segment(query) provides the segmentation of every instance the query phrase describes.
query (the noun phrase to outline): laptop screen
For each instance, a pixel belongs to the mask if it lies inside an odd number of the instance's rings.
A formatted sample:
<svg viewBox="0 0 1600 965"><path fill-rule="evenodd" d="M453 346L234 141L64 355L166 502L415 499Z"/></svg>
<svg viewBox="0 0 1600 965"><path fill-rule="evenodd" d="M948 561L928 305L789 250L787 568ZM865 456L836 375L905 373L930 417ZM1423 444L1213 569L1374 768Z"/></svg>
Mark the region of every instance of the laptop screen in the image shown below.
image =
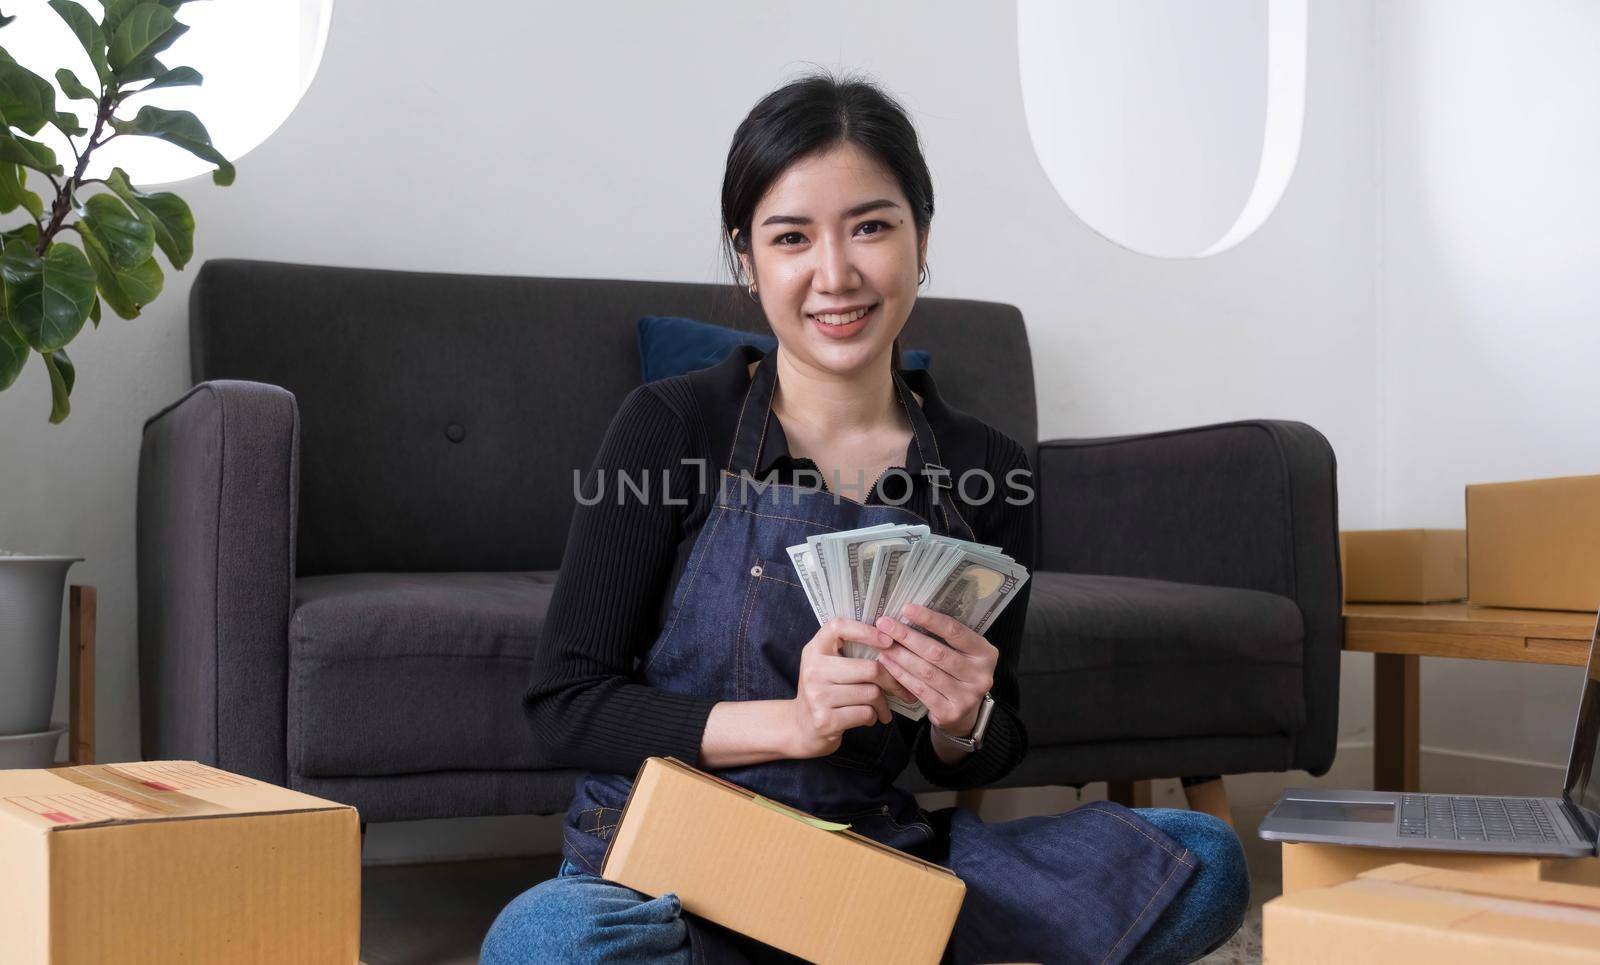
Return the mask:
<svg viewBox="0 0 1600 965"><path fill-rule="evenodd" d="M1569 804L1578 809L1592 835L1600 826L1600 623L1597 623L1596 640L1592 643L1579 706L1570 762L1567 772L1564 794Z"/></svg>

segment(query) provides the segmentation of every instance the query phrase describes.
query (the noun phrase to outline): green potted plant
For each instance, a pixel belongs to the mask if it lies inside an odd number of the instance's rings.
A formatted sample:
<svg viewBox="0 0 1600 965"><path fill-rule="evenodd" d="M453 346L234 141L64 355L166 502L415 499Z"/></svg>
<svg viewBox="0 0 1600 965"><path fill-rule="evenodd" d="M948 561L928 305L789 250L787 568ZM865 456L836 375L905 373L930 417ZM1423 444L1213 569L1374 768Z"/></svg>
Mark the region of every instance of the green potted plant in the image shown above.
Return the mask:
<svg viewBox="0 0 1600 965"><path fill-rule="evenodd" d="M201 74L189 66L167 67L157 57L189 29L174 16L186 0L105 0L99 21L75 0L50 0L49 5L83 46L94 75L81 78L65 66L54 73L60 91L20 64L0 45L0 215L15 215L21 223L0 231L0 392L11 387L34 354L49 373L51 423L67 419L77 372L65 349L88 323L99 327L103 305L125 320L135 318L162 290L163 272L155 257L156 248L180 271L193 255L194 219L188 206L176 193L143 193L120 167L101 179L86 176L90 159L107 141L124 136L155 137L217 165L212 180L223 187L234 182L234 166L214 148L203 124L190 112L163 109L145 102L150 91L202 83ZM61 604L66 571L78 557L25 555L0 552L0 709L0 766L27 766L4 754L31 735L52 760L56 743L48 729L58 658ZM70 164L34 137L48 125L63 134L72 154ZM0 29L16 19L0 13ZM80 100L87 116L76 113Z"/></svg>

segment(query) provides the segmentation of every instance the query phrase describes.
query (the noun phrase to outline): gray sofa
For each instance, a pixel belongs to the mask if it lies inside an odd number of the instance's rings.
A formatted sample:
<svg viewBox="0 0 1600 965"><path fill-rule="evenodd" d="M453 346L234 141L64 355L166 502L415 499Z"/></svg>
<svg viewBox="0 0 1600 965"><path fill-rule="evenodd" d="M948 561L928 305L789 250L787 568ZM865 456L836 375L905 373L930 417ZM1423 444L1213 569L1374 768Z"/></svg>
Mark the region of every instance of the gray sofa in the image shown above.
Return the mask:
<svg viewBox="0 0 1600 965"><path fill-rule="evenodd" d="M576 772L549 766L524 720L521 702L573 509L573 471L588 466L615 406L640 380L634 321L643 314L683 315L748 330L766 330L758 308L737 289L714 285L367 270L228 259L204 263L190 293L192 389L146 422L139 461L137 538L142 752L147 759L191 758L357 806L367 821L563 811ZM1040 551L1019 671L1031 751L1005 787L1330 767L1336 732L1340 619L1334 453L1318 431L1297 422L1247 421L1138 436L1039 442L1032 450L1040 496ZM902 342L931 352L933 370L947 399L1031 446L1038 436L1032 360L1021 313L1007 304L925 297L916 306ZM900 780L911 791L932 787L912 766Z"/></svg>

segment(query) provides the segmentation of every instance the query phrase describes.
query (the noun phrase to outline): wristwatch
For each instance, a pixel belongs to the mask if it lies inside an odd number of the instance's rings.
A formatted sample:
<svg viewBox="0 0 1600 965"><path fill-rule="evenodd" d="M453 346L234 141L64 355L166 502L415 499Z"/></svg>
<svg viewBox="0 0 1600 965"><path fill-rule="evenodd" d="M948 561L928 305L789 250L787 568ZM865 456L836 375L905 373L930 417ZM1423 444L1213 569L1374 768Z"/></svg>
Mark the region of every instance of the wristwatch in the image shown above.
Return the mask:
<svg viewBox="0 0 1600 965"><path fill-rule="evenodd" d="M986 693L981 704L974 728L970 735L966 737L956 737L949 734L936 725L932 725L932 729L944 740L962 747L968 752L976 751L981 745L982 739L994 706L995 702L990 694Z"/></svg>

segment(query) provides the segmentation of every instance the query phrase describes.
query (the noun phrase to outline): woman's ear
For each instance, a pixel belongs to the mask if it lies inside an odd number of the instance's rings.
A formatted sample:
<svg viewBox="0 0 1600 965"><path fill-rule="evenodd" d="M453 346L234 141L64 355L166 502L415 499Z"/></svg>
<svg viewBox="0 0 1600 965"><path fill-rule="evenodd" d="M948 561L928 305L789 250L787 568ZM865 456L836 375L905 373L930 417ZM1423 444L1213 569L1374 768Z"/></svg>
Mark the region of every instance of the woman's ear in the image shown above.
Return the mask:
<svg viewBox="0 0 1600 965"><path fill-rule="evenodd" d="M740 259L741 265L743 272L743 283L747 286L754 281L754 274L750 259L747 255L740 254Z"/></svg>
<svg viewBox="0 0 1600 965"><path fill-rule="evenodd" d="M750 255L743 252L738 252L737 244L739 235L737 228L730 233L730 239L734 246L743 274L742 283L747 286L754 278Z"/></svg>

